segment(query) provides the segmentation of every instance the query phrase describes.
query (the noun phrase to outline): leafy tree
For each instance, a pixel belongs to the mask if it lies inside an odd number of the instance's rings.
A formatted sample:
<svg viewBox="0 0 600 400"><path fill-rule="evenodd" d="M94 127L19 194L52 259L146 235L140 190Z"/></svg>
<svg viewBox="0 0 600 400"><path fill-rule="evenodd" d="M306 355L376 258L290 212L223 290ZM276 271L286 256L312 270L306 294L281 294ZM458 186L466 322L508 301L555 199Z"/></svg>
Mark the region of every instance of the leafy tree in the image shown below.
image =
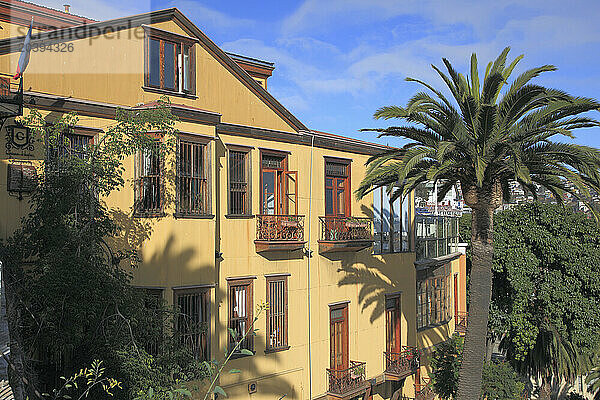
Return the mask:
<svg viewBox="0 0 600 400"><path fill-rule="evenodd" d="M456 397L458 385L459 371L462 359L464 341L462 337L456 334L448 340L438 345L430 360L432 371L431 375L434 391L443 399L448 399ZM492 362L484 364L482 383L482 398L486 398L489 400L509 400L521 398L525 388L525 386L518 374L508 363L502 362L498 363Z"/></svg>
<svg viewBox="0 0 600 400"><path fill-rule="evenodd" d="M525 390L525 384L514 369L508 363L504 362L494 363L496 362L489 362L484 365L482 379L482 397L488 400L517 400L523 398L523 394Z"/></svg>
<svg viewBox="0 0 600 400"><path fill-rule="evenodd" d="M600 367L596 367L588 374L586 378L586 382L588 385L588 391L594 394L594 400L600 400Z"/></svg>
<svg viewBox="0 0 600 400"><path fill-rule="evenodd" d="M526 71L516 78L501 97L501 91L522 56L518 57L507 66L508 47L494 61L488 64L481 86L476 55L471 56L470 77L459 74L448 60L443 59L447 74L433 65L454 98L449 99L429 84L413 78L406 79L418 83L434 94L419 92L410 99L406 107L393 106L383 107L373 115L378 119L403 118L409 125L369 130L379 132L381 136L403 137L412 141L399 149L394 149L370 158L366 174L357 192L359 199L376 187L396 185L391 198L404 197L424 181L440 182L437 199L442 199L453 186L460 182L465 202L473 211L471 240L472 261L470 293L469 328L465 342L464 360L459 380L458 399L476 399L480 391L492 287L494 212L510 194L509 183L516 181L535 194L535 183L547 189L560 201L565 191L585 202L591 189L600 192L600 152L593 148L551 140L556 136L573 137L573 130L600 125L597 121L584 113L597 110L600 104L592 99L572 96L560 90L543 87L529 82L542 73L555 70L555 66L547 65Z"/></svg>
<svg viewBox="0 0 600 400"><path fill-rule="evenodd" d="M122 227L104 201L105 197L124 186L123 161L138 151L168 151L174 147L175 121L167 102L161 101L157 108L132 112L118 110L114 124L105 131L96 143L73 153L63 143L79 119L75 114L67 114L51 121L34 109L21 121L30 128L41 143L47 144L49 154L40 170L40 182L30 201L31 211L23 220L21 226L0 248L6 287L7 309L11 339L11 386L15 389L17 400L39 397L39 387L55 387L61 375L65 376L96 359L104 359L111 376L122 376L125 391L117 391L114 395L129 397L137 391L145 391L150 387L161 387L167 399L169 391L177 390L173 375L202 377L207 371L176 340L165 338L162 345L168 350L151 357L146 350L162 339L164 325L173 314L159 304L153 314L145 307L148 301L144 294L130 286L130 276L122 266L123 261L135 266L138 259L135 252L112 246L110 240L118 235ZM149 131L162 132L163 139L157 149L154 137L147 135Z"/></svg>
<svg viewBox="0 0 600 400"><path fill-rule="evenodd" d="M455 398L458 385L459 370L461 365L464 342L463 338L456 334L448 340L439 344L432 356L430 362L432 371L431 376L434 392L444 399Z"/></svg>
<svg viewBox="0 0 600 400"><path fill-rule="evenodd" d="M559 205L532 203L499 213L495 223L494 286L490 319L490 329L498 336L503 338L502 345L507 351L507 357L518 371L529 376L540 376L547 385L553 377L571 381L589 369L591 360L598 349L597 345L600 341L600 227L583 213L577 213Z"/></svg>

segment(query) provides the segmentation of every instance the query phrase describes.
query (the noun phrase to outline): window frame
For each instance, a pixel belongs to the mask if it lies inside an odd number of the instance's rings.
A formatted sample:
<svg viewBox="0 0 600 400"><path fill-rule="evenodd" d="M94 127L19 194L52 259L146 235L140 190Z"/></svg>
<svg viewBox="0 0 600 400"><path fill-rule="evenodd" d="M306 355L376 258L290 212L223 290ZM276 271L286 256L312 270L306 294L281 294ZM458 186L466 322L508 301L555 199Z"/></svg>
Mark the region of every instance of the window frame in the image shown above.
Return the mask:
<svg viewBox="0 0 600 400"><path fill-rule="evenodd" d="M160 149L158 149L158 188L159 192L158 197L159 207L152 209L143 209L140 207L141 193L141 188L140 183L141 179L148 179L153 177L155 175L149 175L141 176L142 162L142 152L148 150L139 150L135 152L134 159L134 215L141 217L159 217L164 216L164 208L165 198L164 193L165 187L164 183L165 165L164 155L160 153ZM161 140L158 136L154 139L157 144L159 148Z"/></svg>
<svg viewBox="0 0 600 400"><path fill-rule="evenodd" d="M205 321L199 321L202 323L206 323L207 328L206 333L206 347L204 350L204 354L200 355L195 353L194 349L189 349L194 353L194 357L198 357L201 361L211 361L211 318L212 312L211 308L212 304L211 286L198 286L200 287L184 288L173 288L173 304L177 313L172 324L174 324L173 328L175 333L179 333L179 317L180 311L178 302L179 296L190 295L198 295L200 302L206 302L203 304L205 305L200 304L199 312L204 305L206 312L205 315Z"/></svg>
<svg viewBox="0 0 600 400"><path fill-rule="evenodd" d="M417 273L416 288L416 318L418 331L441 325L447 323L453 318L451 306L451 298L452 292L449 284L452 274L450 262L439 267L432 273L428 270Z"/></svg>
<svg viewBox="0 0 600 400"><path fill-rule="evenodd" d="M373 223L374 239L373 254L389 254L413 252L414 235L413 216L411 209L411 203L413 200L412 194L408 194L406 197L397 199L394 202L390 202L388 196L383 193L388 188L384 186L375 188L373 192L373 202L374 218ZM378 221L376 220L375 197L379 194L380 198L380 204L381 210L378 210L382 218ZM399 229L395 231L394 227L395 215L399 216ZM400 209L396 211L395 206L396 201L399 203ZM407 215L406 227L404 221L404 213L408 214ZM387 219L388 228L384 230L383 228ZM389 215L384 217L384 210L388 211ZM396 248L395 243L399 243L400 249ZM387 244L388 249L384 251L384 244ZM388 238L384 240L384 234L388 234ZM406 242L404 239L404 231L406 231ZM406 202L406 209L403 207ZM398 240L393 239L399 236Z"/></svg>
<svg viewBox="0 0 600 400"><path fill-rule="evenodd" d="M260 149L259 166L259 184L260 188L259 199L259 215L298 215L299 210L298 201L298 171L289 171L289 153L284 151L271 150L265 149ZM264 210L263 176L264 172L275 172L276 176L275 178L277 187L275 189L275 214L266 214ZM289 213L290 206L288 200L288 189L287 185L288 177L293 175L295 176L295 191L294 195L296 212L292 214ZM281 158L281 165L278 167L263 167L263 156L269 156Z"/></svg>
<svg viewBox="0 0 600 400"><path fill-rule="evenodd" d="M251 152L252 148L232 145L228 145L227 148L227 208L228 212L227 217L253 217L252 208L252 161ZM240 214L232 212L231 189L233 184L232 179L231 169L232 153L237 153L244 154L244 160L245 168L246 200L245 212ZM238 184L242 182L234 182Z"/></svg>
<svg viewBox="0 0 600 400"><path fill-rule="evenodd" d="M176 175L175 179L176 193L176 208L175 217L180 218L212 218L212 201L211 178L212 177L211 150L210 139L180 133L177 140L176 161ZM197 212L182 209L181 202L182 189L181 186L181 181L184 177L181 173L182 163L181 148L183 143L201 147L202 151L202 159L203 166L200 180L204 180L205 192L204 196L205 200L204 210ZM193 179L196 177L190 177Z"/></svg>
<svg viewBox="0 0 600 400"><path fill-rule="evenodd" d="M245 318L246 322L245 329L249 328L253 321L254 308L253 303L253 285L254 279L242 278L232 278L228 280L227 294L228 308L228 319L227 328L235 330L233 323L233 311L232 290L237 287L246 287L245 301L246 309L246 314ZM249 348L240 345L232 357L237 358L247 356L240 352L243 349L249 350L254 354L256 354L255 347L254 336L250 334L245 339ZM228 332L228 351L232 351L235 344L233 337ZM235 317L236 321L242 319L239 317Z"/></svg>
<svg viewBox="0 0 600 400"><path fill-rule="evenodd" d="M144 26L145 35L144 40L144 88L177 95L190 96L195 96L196 92L196 48L195 44L199 42L198 39L182 35L148 26ZM173 89L166 87L164 79L164 45L165 41L174 44L175 59L174 62L175 84ZM150 73L150 46L151 40L155 40L159 41L159 86L151 84ZM183 86L183 56L185 48L189 48L188 56L190 89L185 89Z"/></svg>
<svg viewBox="0 0 600 400"><path fill-rule="evenodd" d="M349 217L352 215L351 206L351 161L353 160L324 156L324 204L325 216ZM343 213L336 213L336 203L339 207L339 203L335 201L338 187L336 182L340 180L344 182L344 209ZM344 165L346 169L346 177L333 176L328 175L327 168L328 163L333 164ZM332 202L333 200L332 208L333 214L327 214L327 198L326 194L328 189L332 189ZM327 185L327 179L329 178L333 179L333 184L330 186Z"/></svg>
<svg viewBox="0 0 600 400"><path fill-rule="evenodd" d="M290 348L288 338L289 331L288 318L289 311L288 304L288 274L283 274L277 275L266 276L266 297L268 305L266 316L266 347L265 352L268 353L282 351L286 350ZM271 289L271 283L275 282L283 282L283 296L282 300L284 303L282 309L282 321L281 321L283 328L283 344L276 346L272 346L270 343L271 333L271 327L275 324L271 323L273 306Z"/></svg>

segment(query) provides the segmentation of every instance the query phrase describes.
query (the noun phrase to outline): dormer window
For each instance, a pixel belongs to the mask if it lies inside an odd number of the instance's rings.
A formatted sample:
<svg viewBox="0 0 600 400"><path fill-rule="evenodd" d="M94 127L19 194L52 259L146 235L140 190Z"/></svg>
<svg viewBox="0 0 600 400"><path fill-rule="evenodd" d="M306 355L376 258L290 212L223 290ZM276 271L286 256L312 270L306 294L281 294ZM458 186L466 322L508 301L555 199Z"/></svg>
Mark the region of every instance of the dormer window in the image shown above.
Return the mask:
<svg viewBox="0 0 600 400"><path fill-rule="evenodd" d="M146 32L145 55L145 88L162 91L192 95L195 93L195 57L194 44L196 40L189 37L150 27L145 27Z"/></svg>

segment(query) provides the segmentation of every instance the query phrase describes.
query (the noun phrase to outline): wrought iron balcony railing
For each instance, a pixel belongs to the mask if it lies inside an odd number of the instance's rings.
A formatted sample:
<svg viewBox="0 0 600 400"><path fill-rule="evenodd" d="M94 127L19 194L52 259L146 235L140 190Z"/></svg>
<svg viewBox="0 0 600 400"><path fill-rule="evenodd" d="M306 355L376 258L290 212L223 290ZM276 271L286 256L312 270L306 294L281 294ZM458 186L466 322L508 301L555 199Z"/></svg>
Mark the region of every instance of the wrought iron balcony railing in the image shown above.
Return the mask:
<svg viewBox="0 0 600 400"><path fill-rule="evenodd" d="M363 241L373 241L372 226L372 219L365 217L328 216L319 217L321 229L321 240L328 241L354 241L358 240Z"/></svg>
<svg viewBox="0 0 600 400"><path fill-rule="evenodd" d="M465 334L467 329L468 321L468 313L466 312L459 312L455 317L455 330L460 334Z"/></svg>
<svg viewBox="0 0 600 400"><path fill-rule="evenodd" d="M350 366L345 369L326 369L327 374L328 388L329 393L341 396L350 392L360 389L365 385L366 369L366 362L350 361Z"/></svg>
<svg viewBox="0 0 600 400"><path fill-rule="evenodd" d="M413 374L420 366L420 355L418 350L416 347L408 346L403 346L401 352L384 352L386 363L385 373L394 375L400 378Z"/></svg>
<svg viewBox="0 0 600 400"><path fill-rule="evenodd" d="M289 241L300 242L304 241L304 215L272 215L262 214L257 216L257 230L256 241Z"/></svg>
<svg viewBox="0 0 600 400"><path fill-rule="evenodd" d="M421 382L415 383L415 400L432 400L435 398L435 394L432 383L430 378L421 378Z"/></svg>

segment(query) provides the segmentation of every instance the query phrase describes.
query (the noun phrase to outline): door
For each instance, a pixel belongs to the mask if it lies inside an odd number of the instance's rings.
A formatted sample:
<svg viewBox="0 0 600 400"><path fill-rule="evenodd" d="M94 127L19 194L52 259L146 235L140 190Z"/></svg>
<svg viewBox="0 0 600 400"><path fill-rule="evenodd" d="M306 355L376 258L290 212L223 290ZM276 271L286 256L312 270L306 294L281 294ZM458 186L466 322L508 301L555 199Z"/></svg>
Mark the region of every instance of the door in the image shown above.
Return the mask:
<svg viewBox="0 0 600 400"><path fill-rule="evenodd" d="M280 193L281 189L281 184L280 171L271 169L263 169L262 172L261 182L262 186L262 214L267 214L272 215L281 213L281 197Z"/></svg>
<svg viewBox="0 0 600 400"><path fill-rule="evenodd" d="M401 310L400 295L395 296L388 296L386 299L386 349L388 353L401 353Z"/></svg>
<svg viewBox="0 0 600 400"><path fill-rule="evenodd" d="M326 177L325 188L325 216L349 216L349 211L347 206L349 198L347 198L348 194L346 193L347 189L347 178L333 177Z"/></svg>
<svg viewBox="0 0 600 400"><path fill-rule="evenodd" d="M330 368L336 370L343 370L347 369L349 364L348 351L348 308L347 304L342 305L330 308Z"/></svg>
<svg viewBox="0 0 600 400"><path fill-rule="evenodd" d="M458 315L459 298L458 295L458 274L455 274L454 277L454 313L455 321L457 321Z"/></svg>
<svg viewBox="0 0 600 400"><path fill-rule="evenodd" d="M285 211L287 215L298 215L298 197L297 192L298 188L297 171L286 171L283 173L285 185L285 202L284 200Z"/></svg>

